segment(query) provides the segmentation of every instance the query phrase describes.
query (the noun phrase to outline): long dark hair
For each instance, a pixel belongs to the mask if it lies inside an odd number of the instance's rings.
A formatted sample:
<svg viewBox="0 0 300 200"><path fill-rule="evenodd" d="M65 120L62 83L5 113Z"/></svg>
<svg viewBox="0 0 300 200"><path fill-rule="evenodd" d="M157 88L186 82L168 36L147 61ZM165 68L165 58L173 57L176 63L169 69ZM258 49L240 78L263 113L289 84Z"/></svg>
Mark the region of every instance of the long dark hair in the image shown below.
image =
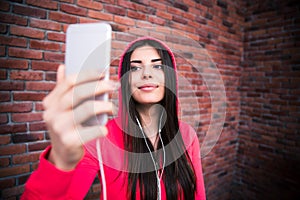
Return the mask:
<svg viewBox="0 0 300 200"><path fill-rule="evenodd" d="M185 148L183 140L179 129L179 125L177 113L177 96L176 76L174 68L175 63L173 63L170 55L164 46L155 40L146 39L138 41L131 46L124 55L123 59L121 72L122 96L122 126L124 133L124 145L127 152L138 153L148 153L149 157L144 155L142 159L129 153L126 154L128 170L128 186L127 191L128 199L136 200L136 195L137 187L139 187L140 195L140 199L151 200L155 200L157 197L156 171L154 170L143 172L143 168L148 167L145 165L153 165L146 145L144 140L141 136L141 131L137 125L135 118L141 119L136 107L136 103L130 94L130 83L129 79L130 61L131 54L136 48L148 45L155 48L161 57L165 76L165 93L160 105L165 109L164 119L165 123L161 131L161 135L163 143L166 147L172 140L172 144L166 153L166 157L168 165L164 168L163 177L163 181L166 188L166 193L167 199L178 199L178 197L186 199L195 199L196 179L194 170L189 156ZM154 148L149 139L147 139L148 145L154 154ZM157 149L161 149L163 144L159 141ZM161 158L162 155L157 156Z"/></svg>

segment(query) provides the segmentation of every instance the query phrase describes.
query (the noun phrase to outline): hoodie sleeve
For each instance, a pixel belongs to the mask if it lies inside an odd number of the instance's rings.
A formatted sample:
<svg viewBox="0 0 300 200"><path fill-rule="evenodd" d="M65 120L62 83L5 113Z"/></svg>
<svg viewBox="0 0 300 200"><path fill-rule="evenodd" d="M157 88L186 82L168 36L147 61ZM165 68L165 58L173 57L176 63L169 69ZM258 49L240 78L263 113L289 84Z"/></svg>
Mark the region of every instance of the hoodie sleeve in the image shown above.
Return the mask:
<svg viewBox="0 0 300 200"><path fill-rule="evenodd" d="M196 177L196 192L195 199L198 200L206 200L206 194L204 184L203 174L202 170L201 157L200 149L199 140L196 133L193 128L189 125L185 123L181 122L180 124L180 128L182 133L183 139L192 162Z"/></svg>
<svg viewBox="0 0 300 200"><path fill-rule="evenodd" d="M197 185L197 189L195 199L200 200L205 200L206 198L204 183L202 168L201 159L200 149L199 145L199 141L197 137L196 136L192 144L192 160L194 168L196 175Z"/></svg>
<svg viewBox="0 0 300 200"><path fill-rule="evenodd" d="M69 199L83 199L87 193L98 171L98 167L91 156L85 152L85 155L82 159L78 164L74 170L70 171L63 171L58 169L51 163L45 158L49 153L51 149L50 145L45 151L41 154L40 161L38 168L33 172L28 180L25 185L25 189L23 194L21 198L23 200L33 200L38 199L47 200L54 199L58 200Z"/></svg>

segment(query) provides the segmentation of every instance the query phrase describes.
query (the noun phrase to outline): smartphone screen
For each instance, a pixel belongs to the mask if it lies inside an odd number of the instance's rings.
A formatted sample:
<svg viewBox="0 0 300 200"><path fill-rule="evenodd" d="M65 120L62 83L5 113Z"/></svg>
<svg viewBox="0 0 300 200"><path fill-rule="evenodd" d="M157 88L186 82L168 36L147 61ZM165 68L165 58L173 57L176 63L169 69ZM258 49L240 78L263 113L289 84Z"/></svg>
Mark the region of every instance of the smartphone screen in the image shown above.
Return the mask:
<svg viewBox="0 0 300 200"><path fill-rule="evenodd" d="M110 54L111 48L111 25L104 23L89 23L85 24L73 24L68 27L66 34L66 51L65 58L66 72L66 76L73 74L78 74L79 78L83 71L93 71L93 73L99 73L99 76L104 73L105 77L104 79L109 79ZM94 117L94 118L87 121L86 125L105 124L107 121L107 115L103 114ZM106 93L105 95L97 96L92 99L96 100L108 100L108 96Z"/></svg>

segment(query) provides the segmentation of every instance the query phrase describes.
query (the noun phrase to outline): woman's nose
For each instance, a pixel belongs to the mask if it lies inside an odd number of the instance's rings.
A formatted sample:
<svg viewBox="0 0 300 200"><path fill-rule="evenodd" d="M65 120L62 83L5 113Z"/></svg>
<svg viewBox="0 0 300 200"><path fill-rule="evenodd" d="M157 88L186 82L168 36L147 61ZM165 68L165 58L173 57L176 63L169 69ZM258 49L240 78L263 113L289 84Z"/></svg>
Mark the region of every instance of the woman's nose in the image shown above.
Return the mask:
<svg viewBox="0 0 300 200"><path fill-rule="evenodd" d="M151 70L151 66L144 66L142 73L142 77L143 79L147 79L152 78Z"/></svg>

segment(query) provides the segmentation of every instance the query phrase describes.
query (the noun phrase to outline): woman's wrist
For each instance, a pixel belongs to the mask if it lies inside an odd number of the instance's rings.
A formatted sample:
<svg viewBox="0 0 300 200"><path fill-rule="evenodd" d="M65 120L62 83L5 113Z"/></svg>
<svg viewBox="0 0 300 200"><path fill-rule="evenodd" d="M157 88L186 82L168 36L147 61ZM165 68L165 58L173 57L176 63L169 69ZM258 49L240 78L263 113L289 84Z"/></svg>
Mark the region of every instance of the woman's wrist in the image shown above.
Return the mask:
<svg viewBox="0 0 300 200"><path fill-rule="evenodd" d="M74 169L82 157L83 155L83 148L82 150L77 152L69 153L56 152L54 148L52 148L48 154L48 155L46 158L46 159L58 168L65 171L69 171Z"/></svg>

